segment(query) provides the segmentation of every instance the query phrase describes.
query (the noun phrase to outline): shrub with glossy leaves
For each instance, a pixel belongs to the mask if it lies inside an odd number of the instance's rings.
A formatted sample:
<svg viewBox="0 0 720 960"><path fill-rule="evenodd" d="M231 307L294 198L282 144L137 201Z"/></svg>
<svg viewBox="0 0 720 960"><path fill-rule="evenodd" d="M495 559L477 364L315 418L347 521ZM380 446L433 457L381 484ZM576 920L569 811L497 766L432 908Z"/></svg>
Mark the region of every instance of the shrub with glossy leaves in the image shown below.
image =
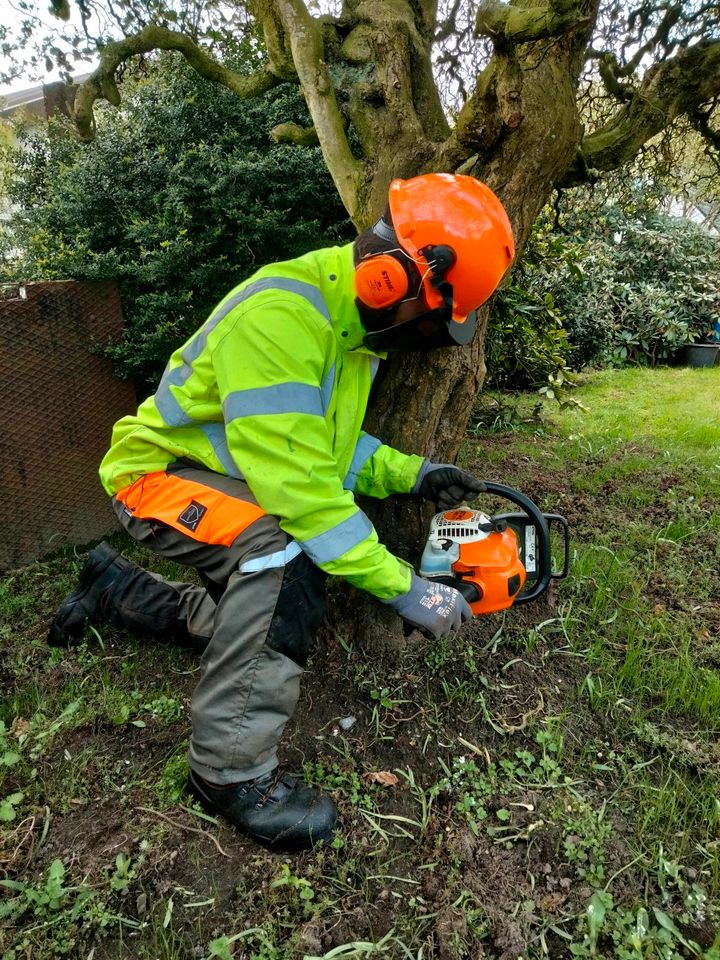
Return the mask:
<svg viewBox="0 0 720 960"><path fill-rule="evenodd" d="M571 348L567 334L563 328L564 319L556 307L552 295L524 285L521 275L498 296L489 321L485 351L489 385L502 388L519 389L537 387L548 382L549 377L567 369Z"/></svg>
<svg viewBox="0 0 720 960"><path fill-rule="evenodd" d="M720 319L720 240L689 220L662 215L641 197L639 203L624 207L581 200L567 201L560 231L547 215L539 220L520 265L508 287L501 292L490 322L487 357L491 383L529 386L545 380L554 365L561 372L566 364L576 369L595 363L654 365L674 360L683 346L706 337Z"/></svg>
<svg viewBox="0 0 720 960"><path fill-rule="evenodd" d="M685 344L700 340L710 332L720 316L720 242L702 228L683 218L673 218L654 213L638 216L628 215L615 206L591 221L579 216L567 243L573 249L578 275L558 279L554 290L556 299L565 315L568 334L575 347L576 363L600 358L613 363L654 364L671 361ZM607 340L593 356L584 336L585 329L599 317L607 328Z"/></svg>

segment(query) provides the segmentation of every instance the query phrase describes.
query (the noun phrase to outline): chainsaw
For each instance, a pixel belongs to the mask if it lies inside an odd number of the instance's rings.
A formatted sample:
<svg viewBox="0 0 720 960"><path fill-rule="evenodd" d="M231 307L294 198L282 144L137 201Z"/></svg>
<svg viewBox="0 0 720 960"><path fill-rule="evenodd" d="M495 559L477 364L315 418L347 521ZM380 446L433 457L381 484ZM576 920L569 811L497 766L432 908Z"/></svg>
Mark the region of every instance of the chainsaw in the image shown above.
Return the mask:
<svg viewBox="0 0 720 960"><path fill-rule="evenodd" d="M534 502L516 490L498 483L485 482L486 492L504 499L521 508L521 512L503 513L491 517L483 512L464 507L447 510L434 516L420 566L420 576L455 587L465 597L475 615L497 612L518 604L530 603L543 595L552 581L566 577L569 569L569 528L566 519L560 515L542 513ZM561 570L554 570L551 552L551 527L560 528L564 559Z"/></svg>

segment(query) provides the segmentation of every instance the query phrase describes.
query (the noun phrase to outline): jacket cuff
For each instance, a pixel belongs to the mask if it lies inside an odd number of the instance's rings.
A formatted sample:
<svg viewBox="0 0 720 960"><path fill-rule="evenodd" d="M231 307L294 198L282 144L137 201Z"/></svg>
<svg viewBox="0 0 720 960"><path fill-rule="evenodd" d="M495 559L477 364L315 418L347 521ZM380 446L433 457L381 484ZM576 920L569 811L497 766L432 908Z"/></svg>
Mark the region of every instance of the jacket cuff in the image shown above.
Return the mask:
<svg viewBox="0 0 720 960"><path fill-rule="evenodd" d="M432 461L425 459L422 464L419 471L414 485L411 492L413 494L420 494L420 488L424 479L427 474L435 465Z"/></svg>

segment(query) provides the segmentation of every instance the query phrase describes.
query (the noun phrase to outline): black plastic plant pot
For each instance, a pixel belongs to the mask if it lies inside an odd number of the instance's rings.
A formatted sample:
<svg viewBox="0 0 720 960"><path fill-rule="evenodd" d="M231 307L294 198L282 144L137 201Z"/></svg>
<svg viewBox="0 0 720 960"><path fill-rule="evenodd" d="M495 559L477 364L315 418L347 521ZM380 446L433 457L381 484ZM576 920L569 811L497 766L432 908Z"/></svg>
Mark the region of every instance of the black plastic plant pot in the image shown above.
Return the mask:
<svg viewBox="0 0 720 960"><path fill-rule="evenodd" d="M685 364L692 368L712 367L716 364L720 350L720 344L689 344L684 348L685 354Z"/></svg>

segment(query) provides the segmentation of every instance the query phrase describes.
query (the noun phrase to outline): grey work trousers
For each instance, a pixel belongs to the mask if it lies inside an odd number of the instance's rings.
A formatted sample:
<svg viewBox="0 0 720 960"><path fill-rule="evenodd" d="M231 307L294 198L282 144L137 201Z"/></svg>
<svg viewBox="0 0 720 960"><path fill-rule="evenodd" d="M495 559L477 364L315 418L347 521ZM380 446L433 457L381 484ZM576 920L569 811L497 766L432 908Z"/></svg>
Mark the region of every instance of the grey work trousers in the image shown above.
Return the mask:
<svg viewBox="0 0 720 960"><path fill-rule="evenodd" d="M208 587L172 582L156 577L157 591L143 570L119 586L110 603L128 615L117 620L135 626L145 622L148 630L168 634L168 624L174 620L180 633L204 649L199 681L193 695L191 707L192 729L189 764L201 777L222 785L263 775L277 766L277 750L283 731L297 704L300 679L325 611L325 576L280 528L276 518L265 514L248 526L230 546L203 543L162 522L134 517L117 499L112 504L122 526L135 540L163 557L197 569ZM173 465L172 473L241 500L256 503L245 482L190 466ZM164 610L160 623L157 610Z"/></svg>

